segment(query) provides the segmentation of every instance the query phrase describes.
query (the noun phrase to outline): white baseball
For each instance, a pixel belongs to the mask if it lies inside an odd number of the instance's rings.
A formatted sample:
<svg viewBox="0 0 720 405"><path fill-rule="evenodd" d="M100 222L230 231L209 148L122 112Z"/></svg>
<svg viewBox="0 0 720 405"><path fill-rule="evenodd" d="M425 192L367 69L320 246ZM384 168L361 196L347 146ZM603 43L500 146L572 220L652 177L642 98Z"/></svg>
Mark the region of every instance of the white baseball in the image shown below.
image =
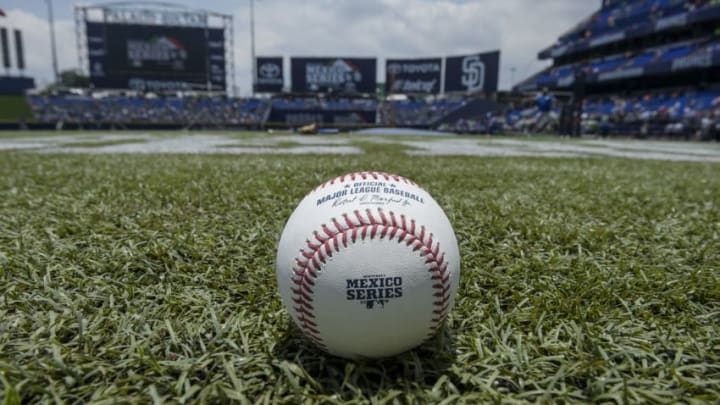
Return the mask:
<svg viewBox="0 0 720 405"><path fill-rule="evenodd" d="M424 190L408 179L387 173L361 172L338 177L319 186L304 198L288 220L279 243L276 267L277 280L282 299L293 320L304 334L322 349L332 354L349 358L375 358L395 355L415 347L435 334L452 307L459 284L460 258L456 238L448 218L434 199Z"/></svg>

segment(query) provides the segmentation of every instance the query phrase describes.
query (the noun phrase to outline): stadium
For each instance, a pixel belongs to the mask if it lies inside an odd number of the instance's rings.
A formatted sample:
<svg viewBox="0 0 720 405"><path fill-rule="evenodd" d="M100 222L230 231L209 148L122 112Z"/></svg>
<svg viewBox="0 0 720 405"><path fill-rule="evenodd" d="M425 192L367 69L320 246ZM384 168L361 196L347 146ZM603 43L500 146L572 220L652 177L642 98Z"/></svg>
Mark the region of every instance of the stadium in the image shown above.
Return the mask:
<svg viewBox="0 0 720 405"><path fill-rule="evenodd" d="M720 14L720 0L619 0L535 2L521 0L369 2L273 1L218 2L99 1L91 4L65 0L0 1L0 266L0 403L325 403L350 404L561 403L720 403ZM386 358L329 350L331 329L338 329L334 344L365 343L377 354L417 329L428 336ZM409 273L406 254L420 261L424 276ZM419 307L428 308L430 327L417 323ZM423 287L431 291L423 301L408 301ZM330 277L339 278L337 291L327 287ZM321 307L321 296L342 298ZM290 228L318 220L302 232ZM357 260L342 249L356 249Z"/></svg>

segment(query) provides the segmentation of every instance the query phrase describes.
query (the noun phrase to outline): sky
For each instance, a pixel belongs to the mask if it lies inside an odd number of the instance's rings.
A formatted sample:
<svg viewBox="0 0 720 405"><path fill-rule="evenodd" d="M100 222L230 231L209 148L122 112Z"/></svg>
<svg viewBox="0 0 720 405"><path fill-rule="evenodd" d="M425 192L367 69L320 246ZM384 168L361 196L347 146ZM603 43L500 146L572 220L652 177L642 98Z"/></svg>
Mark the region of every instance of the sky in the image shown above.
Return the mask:
<svg viewBox="0 0 720 405"><path fill-rule="evenodd" d="M256 56L350 56L379 57L378 80L384 79L384 58L449 56L500 49L501 57L499 88L505 89L548 65L549 61L539 61L536 56L540 50L554 43L560 35L599 8L601 0L260 0L255 0ZM0 26L22 29L25 41L27 74L35 78L39 86L49 83L52 77L52 69L46 0L0 0L0 7L8 16L0 19ZM176 2L194 9L204 9L232 15L234 19L235 75L239 95L249 95L251 85L251 69L249 0L187 0ZM73 9L76 4L102 4L108 1L81 2L72 0L52 0L55 19L59 66L60 70L78 68L78 60Z"/></svg>

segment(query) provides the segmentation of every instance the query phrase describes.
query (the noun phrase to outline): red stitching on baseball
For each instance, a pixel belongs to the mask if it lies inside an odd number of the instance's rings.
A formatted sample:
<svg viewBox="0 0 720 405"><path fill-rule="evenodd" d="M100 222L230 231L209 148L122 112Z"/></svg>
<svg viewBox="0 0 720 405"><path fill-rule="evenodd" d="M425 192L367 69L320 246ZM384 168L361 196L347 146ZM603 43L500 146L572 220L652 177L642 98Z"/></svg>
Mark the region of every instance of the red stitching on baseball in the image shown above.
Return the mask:
<svg viewBox="0 0 720 405"><path fill-rule="evenodd" d="M377 238L391 240L397 236L398 243L405 242L406 246L411 247L414 252L420 250L419 257L425 257L428 264L432 264L428 270L432 275L434 293L433 294L433 316L426 339L433 335L447 315L449 307L451 283L448 265L445 261L445 253L440 251L439 242L434 242L432 233L426 232L425 227L420 225L418 235L414 219L407 222L404 215L400 215L400 222L391 210L387 215L382 209L378 208L375 216L368 208L364 214L357 210L353 212L356 223L352 220L351 215L343 214L343 220L330 219L334 229L323 223L321 228L326 237L321 235L317 230L312 233L319 243L314 243L308 239L306 243L306 249L302 249L296 260L296 265L293 270L292 285L293 300L298 322L302 331L319 346L326 348L314 321L313 293L314 281L322 271L322 264L326 264L326 258L348 246L348 233L352 243L356 243L359 234L361 240ZM357 175L372 176L374 172L365 173L348 175L353 180ZM377 177L383 173L375 173ZM340 182L346 176L342 176Z"/></svg>
<svg viewBox="0 0 720 405"><path fill-rule="evenodd" d="M365 171L363 172L358 172L342 175L325 182L314 189L317 190L336 183L343 183L347 181L363 180L367 180L368 176L378 181L381 178L387 181L393 180L397 182L402 182L410 185L417 186L413 181L401 176L396 175L383 172L371 171Z"/></svg>

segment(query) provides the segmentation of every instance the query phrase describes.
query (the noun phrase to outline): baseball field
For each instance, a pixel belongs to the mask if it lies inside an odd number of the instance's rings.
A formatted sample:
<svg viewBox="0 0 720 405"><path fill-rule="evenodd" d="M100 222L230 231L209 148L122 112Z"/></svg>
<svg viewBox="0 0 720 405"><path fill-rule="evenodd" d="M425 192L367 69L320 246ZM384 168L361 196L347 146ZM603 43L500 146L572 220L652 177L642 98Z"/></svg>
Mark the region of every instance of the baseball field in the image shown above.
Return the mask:
<svg viewBox="0 0 720 405"><path fill-rule="evenodd" d="M513 138L381 137L326 136L310 139L291 135L233 134L100 134L38 135L0 134L0 395L2 404L43 403L288 403L412 404L417 403L716 403L720 401L720 146L713 144L582 141ZM277 292L274 265L278 238L287 218L302 197L320 183L342 173L373 169L407 176L429 191L444 209L455 229L462 259L461 284L455 306L440 333L420 347L394 358L374 361L350 361L327 355L313 347L291 322ZM192 149L196 140L212 144Z"/></svg>

